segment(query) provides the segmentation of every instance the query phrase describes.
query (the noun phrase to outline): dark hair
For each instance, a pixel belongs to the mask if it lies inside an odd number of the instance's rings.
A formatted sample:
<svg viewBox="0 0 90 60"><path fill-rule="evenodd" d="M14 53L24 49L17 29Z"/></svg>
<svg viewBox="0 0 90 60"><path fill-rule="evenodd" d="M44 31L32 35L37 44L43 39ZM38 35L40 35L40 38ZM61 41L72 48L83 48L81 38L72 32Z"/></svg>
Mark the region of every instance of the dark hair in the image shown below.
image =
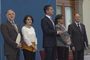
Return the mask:
<svg viewBox="0 0 90 60"><path fill-rule="evenodd" d="M55 21L55 25L59 22L56 20L61 19L62 19L63 15L62 14L58 14L57 16L56 14Z"/></svg>
<svg viewBox="0 0 90 60"><path fill-rule="evenodd" d="M30 17L32 21L32 24L34 22L33 17L30 15L26 15L24 18L23 22L26 24L26 21L28 17Z"/></svg>
<svg viewBox="0 0 90 60"><path fill-rule="evenodd" d="M45 5L43 9L46 14L46 10L49 10L49 7L53 7L50 5L46 5L46 7Z"/></svg>

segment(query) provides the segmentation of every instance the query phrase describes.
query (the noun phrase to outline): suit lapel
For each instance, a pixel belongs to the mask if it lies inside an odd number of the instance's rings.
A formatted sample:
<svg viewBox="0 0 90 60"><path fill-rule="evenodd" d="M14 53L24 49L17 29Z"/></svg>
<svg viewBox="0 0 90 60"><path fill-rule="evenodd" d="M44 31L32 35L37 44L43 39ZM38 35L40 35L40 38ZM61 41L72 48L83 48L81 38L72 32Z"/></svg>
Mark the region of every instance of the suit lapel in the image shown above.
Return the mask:
<svg viewBox="0 0 90 60"><path fill-rule="evenodd" d="M74 27L81 33L82 33L79 29L75 23L74 21Z"/></svg>
<svg viewBox="0 0 90 60"><path fill-rule="evenodd" d="M83 34L83 25L81 24L80 23L81 27L81 31Z"/></svg>
<svg viewBox="0 0 90 60"><path fill-rule="evenodd" d="M16 31L13 25L7 20L8 25L16 32Z"/></svg>
<svg viewBox="0 0 90 60"><path fill-rule="evenodd" d="M46 16L45 16L49 22L53 25L49 18Z"/></svg>
<svg viewBox="0 0 90 60"><path fill-rule="evenodd" d="M17 23L15 23L17 27L18 31L19 34L19 25L18 27Z"/></svg>
<svg viewBox="0 0 90 60"><path fill-rule="evenodd" d="M61 28L62 31L66 30L59 24L58 24Z"/></svg>
<svg viewBox="0 0 90 60"><path fill-rule="evenodd" d="M49 20L48 21L53 28L54 30L54 28L53 24L47 16L44 17L48 19L45 20Z"/></svg>

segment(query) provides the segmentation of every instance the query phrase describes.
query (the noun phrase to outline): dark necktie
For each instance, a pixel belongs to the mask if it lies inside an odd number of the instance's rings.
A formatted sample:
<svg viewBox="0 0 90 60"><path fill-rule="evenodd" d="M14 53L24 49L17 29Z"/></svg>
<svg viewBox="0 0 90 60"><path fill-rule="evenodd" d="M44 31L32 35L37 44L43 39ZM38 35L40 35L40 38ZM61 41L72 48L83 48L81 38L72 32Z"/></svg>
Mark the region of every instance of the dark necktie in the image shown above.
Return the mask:
<svg viewBox="0 0 90 60"><path fill-rule="evenodd" d="M79 24L78 23L78 27L81 32L81 30Z"/></svg>

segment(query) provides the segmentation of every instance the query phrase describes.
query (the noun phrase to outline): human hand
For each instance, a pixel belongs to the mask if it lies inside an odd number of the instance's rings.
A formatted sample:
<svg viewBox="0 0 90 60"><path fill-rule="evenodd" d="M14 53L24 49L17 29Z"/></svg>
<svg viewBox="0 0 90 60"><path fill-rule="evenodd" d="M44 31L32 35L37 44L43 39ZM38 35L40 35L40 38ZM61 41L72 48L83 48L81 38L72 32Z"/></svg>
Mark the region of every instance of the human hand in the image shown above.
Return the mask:
<svg viewBox="0 0 90 60"><path fill-rule="evenodd" d="M75 47L72 47L72 51L75 51Z"/></svg>
<svg viewBox="0 0 90 60"><path fill-rule="evenodd" d="M70 38L68 37L66 37L66 40Z"/></svg>
<svg viewBox="0 0 90 60"><path fill-rule="evenodd" d="M36 52L35 48L34 50L33 48L33 52Z"/></svg>
<svg viewBox="0 0 90 60"><path fill-rule="evenodd" d="M70 40L67 44L70 46L71 44Z"/></svg>
<svg viewBox="0 0 90 60"><path fill-rule="evenodd" d="M21 48L22 47L20 42L19 44L18 42L17 48Z"/></svg>
<svg viewBox="0 0 90 60"><path fill-rule="evenodd" d="M37 46L34 46L34 50L38 51L36 50L38 49Z"/></svg>

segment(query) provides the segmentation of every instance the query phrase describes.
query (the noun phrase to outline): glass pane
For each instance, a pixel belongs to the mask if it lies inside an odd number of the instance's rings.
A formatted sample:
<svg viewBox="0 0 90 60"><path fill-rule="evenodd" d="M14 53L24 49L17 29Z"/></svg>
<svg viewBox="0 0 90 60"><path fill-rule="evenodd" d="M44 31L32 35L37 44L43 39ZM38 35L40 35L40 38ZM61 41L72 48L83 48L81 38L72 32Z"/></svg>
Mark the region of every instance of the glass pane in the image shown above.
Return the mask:
<svg viewBox="0 0 90 60"><path fill-rule="evenodd" d="M68 30L68 25L72 23L73 21L73 16L72 7L65 7L65 25Z"/></svg>
<svg viewBox="0 0 90 60"><path fill-rule="evenodd" d="M60 6L58 6L56 7L57 11L56 9L56 14L62 14L62 7Z"/></svg>

